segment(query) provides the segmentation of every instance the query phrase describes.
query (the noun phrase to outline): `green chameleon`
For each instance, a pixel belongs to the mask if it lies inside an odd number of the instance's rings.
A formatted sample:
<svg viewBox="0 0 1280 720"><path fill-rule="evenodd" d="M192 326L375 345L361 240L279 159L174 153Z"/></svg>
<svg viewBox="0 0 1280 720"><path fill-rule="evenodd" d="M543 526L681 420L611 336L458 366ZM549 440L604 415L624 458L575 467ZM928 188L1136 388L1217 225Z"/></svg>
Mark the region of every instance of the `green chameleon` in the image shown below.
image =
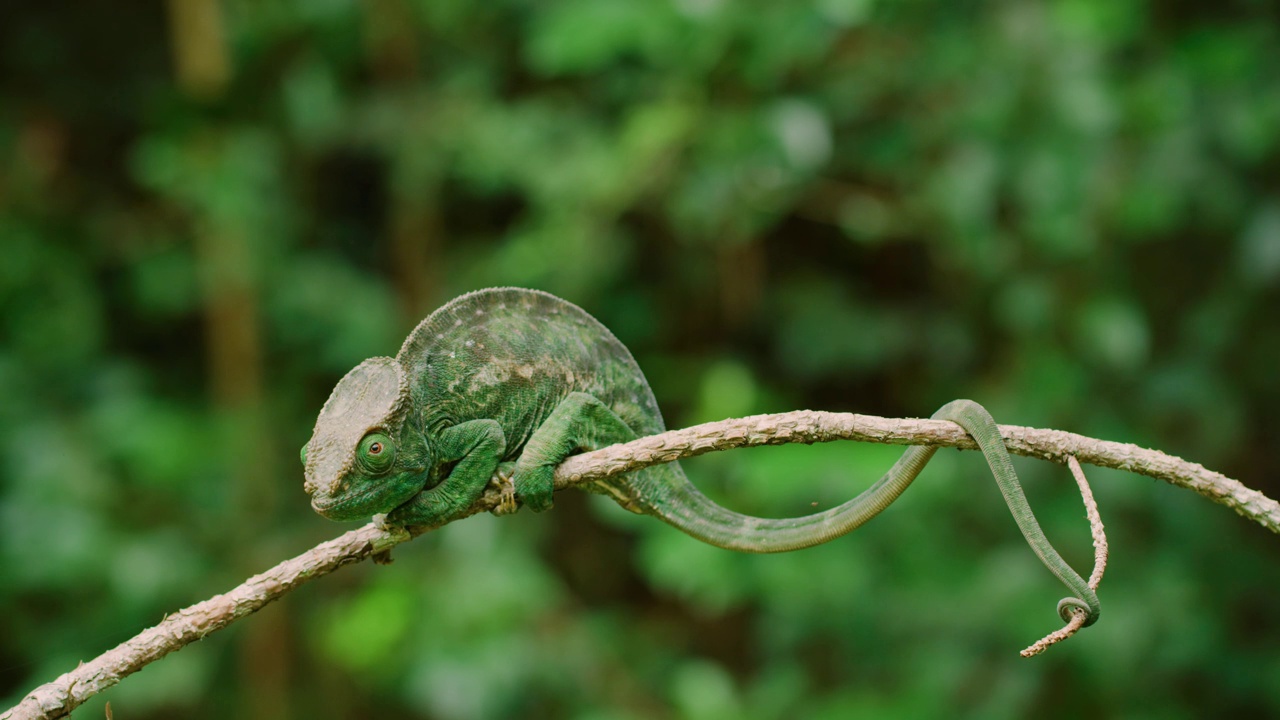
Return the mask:
<svg viewBox="0 0 1280 720"><path fill-rule="evenodd" d="M497 287L460 296L430 315L409 335L395 358L375 357L361 363L340 380L319 414L312 437L302 450L306 489L317 512L333 520L353 520L387 512L387 522L402 525L440 524L463 512L481 496L492 479L504 485L508 496L500 512L512 512L518 502L538 512L552 506L554 470L569 455L664 432L664 423L647 381L626 347L605 327L579 307L542 291ZM878 482L850 501L826 511L798 518L766 519L739 514L714 503L695 488L674 461L596 482L587 488L610 495L626 509L659 518L698 539L723 548L756 553L782 552L818 545L852 531L882 511L901 494L931 458L937 448L912 446ZM985 409L970 400L956 400L944 406L932 417L954 421L972 435L983 451L1019 527L1040 559L1075 595L1059 602L1059 615L1068 620L1072 607L1084 610L1091 625L1100 613L1096 595L1046 539L1025 499L997 427Z"/></svg>

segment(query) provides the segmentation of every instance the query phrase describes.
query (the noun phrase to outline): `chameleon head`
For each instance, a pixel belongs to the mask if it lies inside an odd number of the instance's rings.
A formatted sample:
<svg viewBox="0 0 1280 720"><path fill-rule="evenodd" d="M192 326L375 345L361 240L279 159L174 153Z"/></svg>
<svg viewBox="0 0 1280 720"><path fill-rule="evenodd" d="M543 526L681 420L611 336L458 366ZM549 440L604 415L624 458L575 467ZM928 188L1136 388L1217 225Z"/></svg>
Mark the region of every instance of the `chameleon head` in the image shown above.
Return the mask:
<svg viewBox="0 0 1280 720"><path fill-rule="evenodd" d="M421 462L417 448L401 446L403 423L409 403L408 383L403 367L393 358L379 357L369 359L352 369L340 380L319 414L312 437L302 450L301 456L305 471L304 489L311 495L313 508L326 517L336 520L358 519L393 509L417 493L423 487Z"/></svg>

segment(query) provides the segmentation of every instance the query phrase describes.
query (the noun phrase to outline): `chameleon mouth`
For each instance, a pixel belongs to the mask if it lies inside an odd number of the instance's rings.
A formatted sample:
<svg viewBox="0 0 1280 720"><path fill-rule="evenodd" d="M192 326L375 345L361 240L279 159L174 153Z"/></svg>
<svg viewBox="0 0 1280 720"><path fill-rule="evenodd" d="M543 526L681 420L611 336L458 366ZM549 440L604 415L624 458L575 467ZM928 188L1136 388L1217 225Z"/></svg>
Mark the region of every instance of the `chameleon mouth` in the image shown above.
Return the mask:
<svg viewBox="0 0 1280 720"><path fill-rule="evenodd" d="M353 520L371 516L382 510L369 506L377 505L377 488L362 493L338 497L328 496L313 497L311 503L312 508L319 514L331 520Z"/></svg>
<svg viewBox="0 0 1280 720"><path fill-rule="evenodd" d="M311 506L319 514L331 520L356 520L366 518L376 514L389 512L410 500L422 490L422 484L407 483L375 484L357 491L343 491L336 494L312 495Z"/></svg>

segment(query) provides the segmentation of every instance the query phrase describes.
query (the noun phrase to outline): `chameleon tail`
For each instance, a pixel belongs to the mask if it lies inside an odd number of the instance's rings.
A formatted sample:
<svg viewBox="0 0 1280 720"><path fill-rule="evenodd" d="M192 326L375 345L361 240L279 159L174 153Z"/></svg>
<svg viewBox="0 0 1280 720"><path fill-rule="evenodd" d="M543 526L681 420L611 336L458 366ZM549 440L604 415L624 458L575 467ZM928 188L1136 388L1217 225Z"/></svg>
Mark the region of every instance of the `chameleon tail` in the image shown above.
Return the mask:
<svg viewBox="0 0 1280 720"><path fill-rule="evenodd" d="M911 484L938 449L933 447L911 446L882 478L852 500L829 510L797 518L767 519L736 513L715 503L700 492L674 463L649 469L633 481L639 491L637 501L646 511L698 539L726 549L757 553L785 552L821 544L853 531L888 507ZM1083 578L1066 563L1045 536L1027 502L995 422L983 407L969 400L956 400L940 408L932 417L954 421L974 437L987 460L1015 520L1031 548L1051 572L1075 594L1059 602L1058 611L1064 620L1070 620L1071 608L1080 608L1088 614L1086 626L1095 622L1101 609L1095 593Z"/></svg>

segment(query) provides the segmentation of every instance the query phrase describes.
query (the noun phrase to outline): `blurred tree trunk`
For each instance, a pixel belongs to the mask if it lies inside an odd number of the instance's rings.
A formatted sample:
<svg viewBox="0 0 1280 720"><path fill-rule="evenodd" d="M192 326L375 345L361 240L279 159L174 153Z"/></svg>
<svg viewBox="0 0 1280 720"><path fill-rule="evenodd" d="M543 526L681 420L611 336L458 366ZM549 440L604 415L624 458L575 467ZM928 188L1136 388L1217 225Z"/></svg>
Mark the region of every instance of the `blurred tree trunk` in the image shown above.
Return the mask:
<svg viewBox="0 0 1280 720"><path fill-rule="evenodd" d="M252 568L251 558L257 558L257 534L252 530L270 525L279 499L271 459L275 456L269 443L263 384L264 368L261 335L259 288L260 273L250 238L251 228L242 227L238 218L217 217L209 210L195 220L195 247L205 313L205 336L211 400L224 424L228 468L235 468L232 510L239 518L241 531L230 536L229 547ZM192 99L213 104L223 97L232 74L218 0L169 0L174 65L180 89ZM290 717L288 612L268 613L246 629L237 666L247 693L240 699L240 717L283 718ZM199 135L192 138L197 156L216 166L221 149L218 136Z"/></svg>
<svg viewBox="0 0 1280 720"><path fill-rule="evenodd" d="M403 115L416 119L401 125L407 132L393 136L384 151L388 165L390 196L387 208L387 220L390 267L405 326L412 329L435 306L443 257L440 251L438 205L441 152L434 142L437 130L430 89L422 77L419 60L419 43L411 7L402 0L375 0L368 5L365 39L380 92L394 95Z"/></svg>
<svg viewBox="0 0 1280 720"><path fill-rule="evenodd" d="M223 95L230 77L230 65L223 31L222 16L217 0L169 0L168 4L174 61L178 85L188 96L202 100L216 100Z"/></svg>

